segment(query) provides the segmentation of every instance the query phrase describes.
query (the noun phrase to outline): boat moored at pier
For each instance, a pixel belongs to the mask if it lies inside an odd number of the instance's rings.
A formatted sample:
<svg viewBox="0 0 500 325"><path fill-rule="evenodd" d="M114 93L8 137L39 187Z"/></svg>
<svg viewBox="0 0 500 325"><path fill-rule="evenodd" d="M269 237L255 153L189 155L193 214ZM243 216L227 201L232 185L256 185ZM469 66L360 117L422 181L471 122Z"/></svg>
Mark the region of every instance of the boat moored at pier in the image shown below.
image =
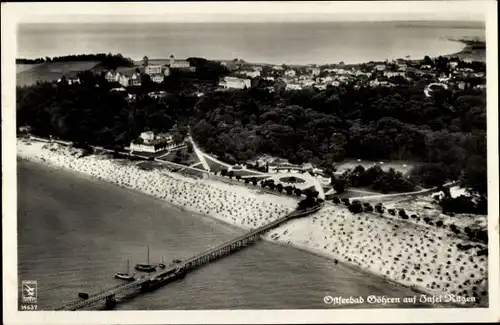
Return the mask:
<svg viewBox="0 0 500 325"><path fill-rule="evenodd" d="M142 272L148 272L148 273L156 271L156 266L150 264L149 259L149 245L147 248L147 263L140 263L135 265L135 269Z"/></svg>

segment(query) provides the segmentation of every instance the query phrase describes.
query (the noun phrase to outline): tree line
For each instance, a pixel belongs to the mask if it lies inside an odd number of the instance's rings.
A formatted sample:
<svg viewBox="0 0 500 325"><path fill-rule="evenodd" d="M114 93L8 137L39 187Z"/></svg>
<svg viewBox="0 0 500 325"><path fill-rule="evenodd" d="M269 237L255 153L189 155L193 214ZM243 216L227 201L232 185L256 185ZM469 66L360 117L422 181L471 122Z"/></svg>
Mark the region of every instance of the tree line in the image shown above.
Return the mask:
<svg viewBox="0 0 500 325"><path fill-rule="evenodd" d="M412 178L415 183L436 186L448 180L460 179L469 187L479 193L486 194L486 99L484 90L476 89L458 90L449 94L448 102L452 109L442 101L426 97L423 93L424 85L401 86L392 88L362 88L355 90L349 85L338 87L329 87L325 90L305 89L298 91L278 91L271 93L265 89L253 88L245 91L223 92L207 94L197 102L190 120L195 140L206 150L217 155L223 160L232 163L245 161L262 154L269 154L287 159L292 163L298 164L308 162L329 168L347 158L370 160L408 160L420 162L419 167L412 172Z"/></svg>
<svg viewBox="0 0 500 325"><path fill-rule="evenodd" d="M134 65L134 62L130 58L126 58L121 54L119 53L115 55L111 54L99 53L97 54L89 54L69 55L53 57L49 57L32 59L28 59L22 58L16 59L16 64L35 64L55 62L67 62L90 61L99 61L104 68L111 69L115 69L122 66L126 67L130 67Z"/></svg>

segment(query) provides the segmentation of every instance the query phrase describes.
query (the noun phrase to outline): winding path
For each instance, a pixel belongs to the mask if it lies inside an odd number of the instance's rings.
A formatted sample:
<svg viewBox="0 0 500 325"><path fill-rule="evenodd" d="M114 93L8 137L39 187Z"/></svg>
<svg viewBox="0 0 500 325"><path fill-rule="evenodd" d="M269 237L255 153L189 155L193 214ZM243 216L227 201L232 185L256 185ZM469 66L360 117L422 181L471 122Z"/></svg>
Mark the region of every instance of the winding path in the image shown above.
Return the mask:
<svg viewBox="0 0 500 325"><path fill-rule="evenodd" d="M426 195L433 192L437 190L437 187L433 187L433 188L410 192L402 193L384 194L369 196L357 197L353 197L349 198L350 201L355 200L361 200L365 201L369 200L378 199L378 200L383 199L395 198L402 197L406 198L407 197L413 197L422 195ZM452 187L459 184L461 182L459 181L453 181L455 182L450 182L443 185L443 187L447 188Z"/></svg>
<svg viewBox="0 0 500 325"><path fill-rule="evenodd" d="M325 194L323 188L320 183L318 179L306 173L298 175L295 173L265 173L257 171L252 170L250 171L256 175L245 175L240 177L244 179L258 176L259 177L266 177L263 179L273 179L277 183L284 183L278 179L285 177L296 177L304 179L305 181L304 183L300 183L290 184L303 190L312 186L318 191L318 198L325 199ZM207 158L231 170L233 166L217 159L207 154L202 152L205 158ZM244 167L237 170L249 170Z"/></svg>
<svg viewBox="0 0 500 325"><path fill-rule="evenodd" d="M247 175L241 176L242 179L256 177L265 177L265 179L273 179L277 183L283 183L279 178L288 177L298 177L306 181L305 182L293 184L294 186L303 190L312 186L318 191L318 198L325 200L325 193L320 180L316 177L314 177L307 173L297 175L297 173L266 173L252 170L250 171L256 175ZM437 186L432 188L410 192L389 194L378 194L369 196L351 197L350 200L364 200L362 201L373 200L390 199L395 198L424 195L431 193L437 190ZM225 167L229 170L232 170L233 166L207 154L200 150L190 135L189 134L189 139L193 145L193 148L201 163L204 167L206 171L211 171L210 167L206 161L207 158L218 164ZM450 182L443 185L445 187L451 187L460 183L458 180L453 182ZM360 193L371 193L366 191L355 190ZM244 167L237 170L248 170Z"/></svg>
<svg viewBox="0 0 500 325"><path fill-rule="evenodd" d="M193 149L198 158L202 165L205 170L209 172L211 171L210 167L206 161L205 158L204 154L198 147L192 137L191 134L188 134L188 138L192 145L193 145Z"/></svg>
<svg viewBox="0 0 500 325"><path fill-rule="evenodd" d="M448 86L446 84L442 83L432 83L428 85L427 85L424 90L424 95L425 93L426 97L431 97L431 92L434 91L430 88L433 86L439 86L445 89L448 89Z"/></svg>

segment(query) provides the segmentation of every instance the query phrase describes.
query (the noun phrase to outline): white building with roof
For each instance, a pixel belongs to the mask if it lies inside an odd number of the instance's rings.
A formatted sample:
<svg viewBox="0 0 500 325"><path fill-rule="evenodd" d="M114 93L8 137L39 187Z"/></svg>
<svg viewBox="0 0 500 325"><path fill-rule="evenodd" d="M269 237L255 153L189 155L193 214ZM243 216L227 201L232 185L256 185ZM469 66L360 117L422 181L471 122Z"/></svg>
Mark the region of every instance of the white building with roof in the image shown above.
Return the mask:
<svg viewBox="0 0 500 325"><path fill-rule="evenodd" d="M121 75L119 79L119 83L124 87L128 87L129 85L129 79L130 79L129 77L125 75Z"/></svg>
<svg viewBox="0 0 500 325"><path fill-rule="evenodd" d="M184 60L176 60L174 57L174 55L171 55L169 65L170 69L181 69L190 68L190 64L188 61Z"/></svg>
<svg viewBox="0 0 500 325"><path fill-rule="evenodd" d="M261 74L261 72L256 70L244 70L239 72L240 74L245 75L251 78L255 78L260 76Z"/></svg>
<svg viewBox="0 0 500 325"><path fill-rule="evenodd" d="M154 91L156 92L152 92L148 93L148 96L152 98L162 98L166 96L167 94L167 92L165 91Z"/></svg>
<svg viewBox="0 0 500 325"><path fill-rule="evenodd" d="M152 75L157 74L161 74L163 70L163 67L160 65L149 65L145 67L145 74Z"/></svg>
<svg viewBox="0 0 500 325"><path fill-rule="evenodd" d="M135 73L129 78L129 86L141 86L142 82L141 74Z"/></svg>
<svg viewBox="0 0 500 325"><path fill-rule="evenodd" d="M153 131L145 131L140 134L140 139L141 137L144 141L145 142L153 142L151 141L155 140L155 136Z"/></svg>
<svg viewBox="0 0 500 325"><path fill-rule="evenodd" d="M119 72L115 72L109 71L105 74L105 79L109 82L119 82L121 75Z"/></svg>
<svg viewBox="0 0 500 325"><path fill-rule="evenodd" d="M234 77L230 77L228 76L224 78L224 80L219 83L219 87L220 86L226 89L231 89L229 88L235 89L239 89L250 88L251 86L251 80L249 79L245 79Z"/></svg>
<svg viewBox="0 0 500 325"><path fill-rule="evenodd" d="M69 77L67 78L63 76L56 81L59 83L61 83L65 78L66 83L69 85L75 84L79 84L81 83L79 78L77 77Z"/></svg>
<svg viewBox="0 0 500 325"><path fill-rule="evenodd" d="M383 75L386 77L391 78L389 77L394 77L399 76L403 77L405 76L405 72L401 71L384 71Z"/></svg>
<svg viewBox="0 0 500 325"><path fill-rule="evenodd" d="M126 90L125 88L121 87L117 88L114 88L109 91L111 92L125 92Z"/></svg>
<svg viewBox="0 0 500 325"><path fill-rule="evenodd" d="M369 77L373 74L370 72L365 72L358 70L355 71L355 76L365 76Z"/></svg>
<svg viewBox="0 0 500 325"><path fill-rule="evenodd" d="M151 75L151 80L156 83L162 83L164 80L164 76L165 78L164 74L160 73L156 74Z"/></svg>
<svg viewBox="0 0 500 325"><path fill-rule="evenodd" d="M317 67L312 67L310 71L312 76L316 76L320 75L321 71L321 69Z"/></svg>
<svg viewBox="0 0 500 325"><path fill-rule="evenodd" d="M300 90L302 89L302 85L293 83L287 83L286 88L286 90Z"/></svg>

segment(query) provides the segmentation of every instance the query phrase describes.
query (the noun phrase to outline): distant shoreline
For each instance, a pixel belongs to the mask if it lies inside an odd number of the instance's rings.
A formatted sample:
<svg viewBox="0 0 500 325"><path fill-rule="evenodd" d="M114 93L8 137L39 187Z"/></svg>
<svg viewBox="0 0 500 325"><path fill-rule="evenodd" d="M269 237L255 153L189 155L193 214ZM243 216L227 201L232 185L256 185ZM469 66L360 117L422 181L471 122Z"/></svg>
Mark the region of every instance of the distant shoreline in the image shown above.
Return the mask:
<svg viewBox="0 0 500 325"><path fill-rule="evenodd" d="M448 38L449 41L461 43L465 45L465 46L461 51L451 54L444 56L447 57L457 57L462 60L466 59L470 59L474 61L478 61L485 62L486 60L486 42L481 40L475 39L470 39L460 38L458 39Z"/></svg>

